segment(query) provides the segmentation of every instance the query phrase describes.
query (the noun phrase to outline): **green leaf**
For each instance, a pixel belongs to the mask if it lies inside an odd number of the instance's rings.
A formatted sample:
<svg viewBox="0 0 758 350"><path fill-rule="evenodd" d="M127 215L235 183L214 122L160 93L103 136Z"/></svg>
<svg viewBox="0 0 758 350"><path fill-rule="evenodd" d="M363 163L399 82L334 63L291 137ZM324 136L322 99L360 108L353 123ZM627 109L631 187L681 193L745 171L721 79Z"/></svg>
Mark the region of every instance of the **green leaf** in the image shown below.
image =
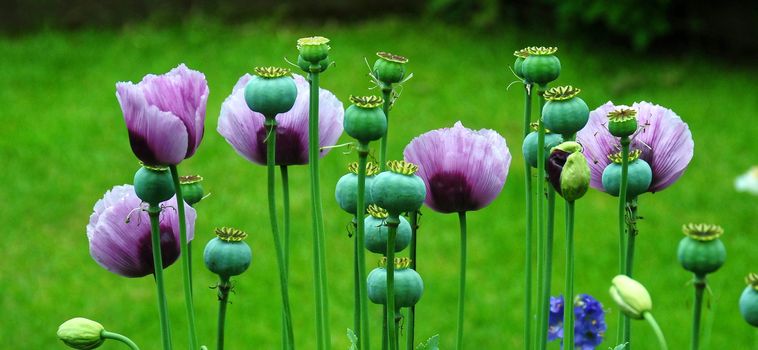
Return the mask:
<svg viewBox="0 0 758 350"><path fill-rule="evenodd" d="M622 350L626 349L628 343L624 343L619 345L618 345L614 348L611 350Z"/></svg>
<svg viewBox="0 0 758 350"><path fill-rule="evenodd" d="M426 341L420 344L416 347L416 350L439 350L439 335L434 335Z"/></svg>
<svg viewBox="0 0 758 350"><path fill-rule="evenodd" d="M358 350L358 344L357 346L358 341L358 337L356 335L353 330L348 328L347 331L347 336L351 343L349 350Z"/></svg>

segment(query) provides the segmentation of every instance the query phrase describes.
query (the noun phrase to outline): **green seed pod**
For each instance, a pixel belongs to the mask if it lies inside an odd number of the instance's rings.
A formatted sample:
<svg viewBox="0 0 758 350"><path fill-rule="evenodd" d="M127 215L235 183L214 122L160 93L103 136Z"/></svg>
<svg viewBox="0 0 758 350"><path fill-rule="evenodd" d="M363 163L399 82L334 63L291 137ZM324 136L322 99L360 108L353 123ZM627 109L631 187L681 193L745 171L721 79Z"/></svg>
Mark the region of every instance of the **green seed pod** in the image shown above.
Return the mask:
<svg viewBox="0 0 758 350"><path fill-rule="evenodd" d="M544 93L544 97L547 101L544 106L542 112L542 119L545 127L555 133L559 133L565 136L569 136L574 134L583 128L587 123L589 119L589 108L585 102L577 96L581 90L570 86L561 86L549 89Z"/></svg>
<svg viewBox="0 0 758 350"><path fill-rule="evenodd" d="M417 165L403 161L389 161L387 164L390 170L378 174L372 185L372 197L377 205L387 210L390 216L398 216L402 213L416 210L420 208L426 197L426 187L424 181L414 173L419 169Z"/></svg>
<svg viewBox="0 0 758 350"><path fill-rule="evenodd" d="M353 162L348 167L349 173L341 177L336 184L335 195L336 201L343 210L351 214L355 215L357 210L357 206L358 162ZM371 189L375 176L379 171L378 165L368 161L366 168L365 190L364 201L366 207L374 203L371 193Z"/></svg>
<svg viewBox="0 0 758 350"><path fill-rule="evenodd" d="M629 108L621 108L608 113L608 128L611 134L617 137L627 137L633 135L637 128L636 110Z"/></svg>
<svg viewBox="0 0 758 350"><path fill-rule="evenodd" d="M173 182L169 169L165 167L148 166L144 165L135 173L134 180L134 189L137 196L143 201L152 205L156 205L173 197L175 193Z"/></svg>
<svg viewBox="0 0 758 350"><path fill-rule="evenodd" d="M724 244L719 238L723 233L723 229L720 226L703 224L689 224L683 226L683 231L686 236L680 242L678 246L677 256L684 269L702 277L717 270L724 264L726 257L726 250Z"/></svg>
<svg viewBox="0 0 758 350"><path fill-rule="evenodd" d="M204 250L204 261L207 268L212 272L219 275L223 279L238 275L246 271L251 263L252 257L252 252L248 244L243 241L248 235L244 232L237 229L226 227L221 228L217 228L215 232L217 236L209 241Z"/></svg>
<svg viewBox="0 0 758 350"><path fill-rule="evenodd" d="M635 280L625 275L618 275L612 279L612 284L610 291L612 298L624 313L628 316L635 319L643 319L643 313L652 311L652 303L650 295L644 286Z"/></svg>
<svg viewBox="0 0 758 350"><path fill-rule="evenodd" d="M374 253L386 255L387 251L388 227L384 224L388 215L387 211L375 205L369 205L368 210L369 215L364 219L365 235L365 248ZM399 252L406 248L410 243L412 234L411 225L405 217L400 216L395 239L395 252Z"/></svg>
<svg viewBox="0 0 758 350"><path fill-rule="evenodd" d="M305 60L309 62L318 64L321 61L327 58L330 48L328 44L330 40L324 37L319 36L309 37L297 39L297 48L301 57Z"/></svg>
<svg viewBox="0 0 758 350"><path fill-rule="evenodd" d="M739 300L739 310L746 322L755 327L758 327L758 275L751 273L745 279L748 285L744 290Z"/></svg>
<svg viewBox="0 0 758 350"><path fill-rule="evenodd" d="M528 55L524 60L522 67L522 73L527 81L543 86L555 80L559 76L561 67L559 59L554 54L558 49L554 47L531 47L526 48Z"/></svg>
<svg viewBox="0 0 758 350"><path fill-rule="evenodd" d="M382 109L383 99L375 96L364 96L362 97L350 96L350 99L353 104L346 109L344 116L344 129L347 134L362 143L366 144L371 141L377 140L383 137L387 130L387 119Z"/></svg>
<svg viewBox="0 0 758 350"><path fill-rule="evenodd" d="M311 63L300 56L298 56L297 61L297 65L305 72L310 72ZM328 57L318 62L319 69L315 73L321 73L325 71L330 65L333 61Z"/></svg>
<svg viewBox="0 0 758 350"><path fill-rule="evenodd" d="M377 52L378 59L375 62L372 71L375 78L387 85L401 82L405 76L405 64L409 61L405 57L385 52Z"/></svg>
<svg viewBox="0 0 758 350"><path fill-rule="evenodd" d="M652 170L648 163L643 160L638 158L641 153L638 149L629 153L627 185L627 198L631 198L646 192L650 186L652 179ZM604 170L602 176L602 184L605 192L613 196L618 196L620 192L622 167L621 162L622 162L620 152L609 156L612 162Z"/></svg>
<svg viewBox="0 0 758 350"><path fill-rule="evenodd" d="M57 332L58 338L71 348L83 350L95 349L101 346L105 340L101 335L105 329L100 323L84 318L78 317L69 320L60 325Z"/></svg>
<svg viewBox="0 0 758 350"><path fill-rule="evenodd" d="M513 70L517 77L521 79L525 79L523 72L523 63L525 59L529 55L526 48L514 52L514 56L516 57L513 67ZM528 81L525 82L528 83Z"/></svg>
<svg viewBox="0 0 758 350"><path fill-rule="evenodd" d="M193 206L202 200L204 195L204 190L201 184L203 180L202 176L197 175L181 176L180 179L180 186L182 193L184 201L191 206Z"/></svg>
<svg viewBox="0 0 758 350"><path fill-rule="evenodd" d="M394 283L395 305L397 309L414 306L420 299L423 293L424 287L422 277L414 270L409 268L410 264L410 259L406 258L395 258ZM387 284L386 258L383 258L380 267L376 268L370 272L367 278L367 285L368 297L373 303L378 304L385 305L387 300Z"/></svg>
<svg viewBox="0 0 758 350"><path fill-rule="evenodd" d="M582 148L579 143L572 141L567 141L551 149L546 166L549 180L557 192L568 201L574 201L582 197L588 190L591 176L589 166L585 157L582 153Z"/></svg>
<svg viewBox="0 0 758 350"><path fill-rule="evenodd" d="M533 131L525 137L522 147L522 152L526 160L531 167L536 168L538 167L537 158L538 131ZM546 130L544 145L545 147L544 155L546 160L548 157L552 148L559 145L564 141L562 135L551 133L550 130ZM533 123L533 127L536 127L536 123Z"/></svg>
<svg viewBox="0 0 758 350"><path fill-rule="evenodd" d="M256 75L252 77L245 87L244 95L247 105L251 110L262 114L267 118L274 118L277 114L289 111L294 105L297 95L297 88L293 78L289 74L289 69L274 67L256 67L254 71Z"/></svg>

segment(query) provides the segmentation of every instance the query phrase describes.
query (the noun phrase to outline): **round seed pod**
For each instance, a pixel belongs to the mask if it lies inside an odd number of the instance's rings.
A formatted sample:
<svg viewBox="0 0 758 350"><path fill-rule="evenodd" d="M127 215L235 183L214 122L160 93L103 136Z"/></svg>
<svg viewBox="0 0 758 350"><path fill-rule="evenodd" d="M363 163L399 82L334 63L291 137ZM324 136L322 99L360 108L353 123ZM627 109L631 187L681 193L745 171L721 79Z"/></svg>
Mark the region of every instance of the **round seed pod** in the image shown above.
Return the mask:
<svg viewBox="0 0 758 350"><path fill-rule="evenodd" d="M383 137L387 130L387 119L382 109L383 99L376 96L361 96L363 97L350 96L350 99L353 104L346 109L344 116L344 129L347 134L362 143L366 144L371 141L377 140Z"/></svg>
<svg viewBox="0 0 758 350"><path fill-rule="evenodd" d="M639 158L640 150L630 152L629 156L627 186L627 198L631 198L646 192L649 188L652 181L652 170L648 163ZM621 157L619 153L609 156L612 161L604 170L602 176L602 182L605 192L614 196L618 196L620 192L622 167L621 162Z"/></svg>
<svg viewBox="0 0 758 350"><path fill-rule="evenodd" d="M522 152L526 160L531 167L536 168L538 167L537 159L538 149L537 145L538 141L538 131L533 131L525 137L522 147ZM546 133L545 136L544 149L545 160L548 158L550 151L553 147L557 146L563 142L563 138L560 134Z"/></svg>
<svg viewBox="0 0 758 350"><path fill-rule="evenodd" d="M311 67L311 63L300 56L298 56L297 60L297 64L303 71L307 72L311 72L310 67ZM328 57L318 62L319 69L315 72L320 73L324 72L333 61Z"/></svg>
<svg viewBox="0 0 758 350"><path fill-rule="evenodd" d="M525 48L526 49L519 50L514 52L514 56L516 57L513 67L514 72L518 78L525 79L523 72L523 63L525 59L529 55L527 49Z"/></svg>
<svg viewBox="0 0 758 350"><path fill-rule="evenodd" d="M181 176L180 179L180 188L181 188L184 201L191 206L193 206L202 200L204 195L204 190L201 184L202 180L203 180L202 176L197 175Z"/></svg>
<svg viewBox="0 0 758 350"><path fill-rule="evenodd" d="M318 63L326 58L327 58L330 48L328 44L330 40L324 37L318 36L308 37L298 39L297 44L297 48L301 57L305 60L312 63Z"/></svg>
<svg viewBox="0 0 758 350"><path fill-rule="evenodd" d="M617 137L627 137L633 135L636 131L637 127L636 110L629 108L621 108L608 113L608 128L611 134Z"/></svg>
<svg viewBox="0 0 758 350"><path fill-rule="evenodd" d="M589 119L589 108L585 102L577 96L581 90L570 86L562 86L549 89L543 94L547 101L544 106L542 112L542 119L545 127L555 133L559 133L563 135L572 135L582 129L587 123Z"/></svg>
<svg viewBox="0 0 758 350"><path fill-rule="evenodd" d="M388 216L387 211L375 205L368 206L369 215L364 219L365 235L365 248L374 253L386 255L387 251L388 228L385 224L385 220ZM400 252L410 244L412 233L411 225L405 217L400 216L395 239L395 252Z"/></svg>
<svg viewBox="0 0 758 350"><path fill-rule="evenodd" d="M406 258L398 258L395 260L394 283L395 305L397 309L414 306L420 299L423 293L424 287L422 277L414 270L409 268L410 260ZM387 284L387 272L385 267L378 267L371 271L367 278L367 285L368 297L373 303L378 304L385 305L387 301Z"/></svg>
<svg viewBox="0 0 758 350"><path fill-rule="evenodd" d="M345 211L351 214L355 215L357 210L357 206L358 162L353 162L348 167L349 173L342 176L337 182L335 190L335 198L340 207ZM371 188L376 175L379 171L378 165L368 161L366 170L364 202L366 207L374 203L373 197L371 195Z"/></svg>
<svg viewBox="0 0 758 350"><path fill-rule="evenodd" d="M290 70L277 67L256 67L254 70L255 74L246 85L244 95L247 105L251 110L262 114L267 118L274 118L277 114L289 111L294 105L297 95L297 88L293 78L289 76Z"/></svg>
<svg viewBox="0 0 758 350"><path fill-rule="evenodd" d="M173 197L175 193L173 182L169 169L165 167L143 166L135 173L134 180L134 189L138 198L152 205L156 205Z"/></svg>
<svg viewBox="0 0 758 350"><path fill-rule="evenodd" d="M554 54L558 49L554 47L530 47L526 49L528 54L522 65L522 73L527 81L543 86L555 80L559 76L561 68L560 61Z"/></svg>
<svg viewBox="0 0 758 350"><path fill-rule="evenodd" d="M419 168L414 164L403 161L390 161L387 163L390 170L378 174L372 185L372 197L377 205L387 210L390 216L398 216L402 213L419 209L425 200L426 194L426 187L424 181L414 173Z"/></svg>
<svg viewBox="0 0 758 350"><path fill-rule="evenodd" d="M685 269L699 276L704 276L717 270L724 264L726 257L726 250L723 243L719 238L723 233L723 229L717 225L697 224L688 224L683 227L683 231L686 236L681 240L678 246L677 255L679 261Z"/></svg>
<svg viewBox="0 0 758 350"><path fill-rule="evenodd" d="M748 286L743 291L739 300L739 310L746 322L755 327L758 327L758 275L751 273L745 279Z"/></svg>
<svg viewBox="0 0 758 350"><path fill-rule="evenodd" d="M377 52L378 59L375 62L372 71L373 74L378 80L387 85L401 82L405 76L405 65L408 61L408 59L402 56L384 52Z"/></svg>
<svg viewBox="0 0 758 350"><path fill-rule="evenodd" d="M216 237L210 240L207 244L204 250L204 261L207 268L212 272L218 275L223 279L227 279L240 274L247 270L252 261L252 252L248 244L243 241L247 236L245 232L232 228L225 227L216 229Z"/></svg>

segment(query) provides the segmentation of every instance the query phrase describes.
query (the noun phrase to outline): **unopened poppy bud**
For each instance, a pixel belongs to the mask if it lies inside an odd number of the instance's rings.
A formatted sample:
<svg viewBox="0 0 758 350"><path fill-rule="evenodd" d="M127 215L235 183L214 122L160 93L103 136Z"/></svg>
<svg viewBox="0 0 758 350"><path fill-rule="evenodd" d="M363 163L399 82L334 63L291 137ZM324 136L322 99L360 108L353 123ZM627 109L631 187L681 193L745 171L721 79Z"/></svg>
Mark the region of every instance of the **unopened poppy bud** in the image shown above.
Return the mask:
<svg viewBox="0 0 758 350"><path fill-rule="evenodd" d="M402 213L416 210L420 208L426 197L426 187L424 181L415 174L419 167L415 164L403 161L389 161L387 164L390 170L381 173L377 175L372 186L372 196L377 205L387 210L390 216L398 216Z"/></svg>
<svg viewBox="0 0 758 350"><path fill-rule="evenodd" d="M553 133L559 133L566 137L574 134L583 128L587 123L589 119L589 107L578 95L581 90L572 86L559 86L548 90L543 94L546 102L542 110L542 120L546 128L550 129Z"/></svg>
<svg viewBox="0 0 758 350"><path fill-rule="evenodd" d="M635 133L637 128L636 110L629 108L620 108L612 111L608 113L608 129L613 136L620 137L628 137Z"/></svg>
<svg viewBox="0 0 758 350"><path fill-rule="evenodd" d="M267 118L274 118L277 114L289 111L294 105L297 95L297 87L288 69L276 67L256 67L254 70L255 75L250 79L245 88L244 95L247 105L251 110L262 114Z"/></svg>
<svg viewBox="0 0 758 350"><path fill-rule="evenodd" d="M754 273L750 273L745 279L747 286L744 290L739 300L739 310L746 322L755 327L758 327L758 276Z"/></svg>
<svg viewBox="0 0 758 350"><path fill-rule="evenodd" d="M362 143L366 144L371 141L377 140L383 137L387 130L387 119L382 109L383 99L376 96L350 96L350 99L353 104L346 109L344 117L344 129L347 134Z"/></svg>
<svg viewBox="0 0 758 350"><path fill-rule="evenodd" d="M101 335L105 328L100 323L84 318L78 317L69 320L60 325L57 332L58 338L68 346L75 349L86 350L98 348L105 340Z"/></svg>
<svg viewBox="0 0 758 350"><path fill-rule="evenodd" d="M204 261L207 268L212 272L217 274L223 279L238 275L246 271L251 263L252 257L252 252L249 245L243 241L248 236L245 232L238 229L225 227L216 229L216 237L210 240L207 244L204 250Z"/></svg>
<svg viewBox="0 0 758 350"><path fill-rule="evenodd" d="M408 59L402 56L384 52L377 52L378 59L375 62L372 71L375 78L387 85L401 82L405 76L405 65L408 61Z"/></svg>
<svg viewBox="0 0 758 350"><path fill-rule="evenodd" d="M204 190L201 184L203 177L198 175L180 176L180 186L182 193L184 201L191 206L193 206L202 200L204 195Z"/></svg>
<svg viewBox="0 0 758 350"><path fill-rule="evenodd" d="M327 44L331 41L327 38L319 36L312 37L308 37L297 39L297 48L301 57L305 60L313 64L317 64L326 58L331 47Z"/></svg>
<svg viewBox="0 0 758 350"><path fill-rule="evenodd" d="M683 225L682 230L686 236L680 242L678 246L677 256L679 261L685 269L701 277L716 271L724 264L726 257L726 250L724 244L719 238L723 233L723 229L719 226L706 224L691 224Z"/></svg>
<svg viewBox="0 0 758 350"><path fill-rule="evenodd" d="M639 158L641 151L635 150L629 153L628 161L627 190L627 198L632 198L640 194L647 192L651 185L653 173L649 164L645 161ZM607 193L617 197L620 193L620 188L622 179L622 159L621 152L607 156L612 161L603 171L601 179L603 187Z"/></svg>
<svg viewBox="0 0 758 350"><path fill-rule="evenodd" d="M527 81L543 86L557 79L560 73L561 67L559 59L554 55L557 50L555 47L526 47L528 55L522 64L522 74Z"/></svg>
<svg viewBox="0 0 758 350"><path fill-rule="evenodd" d="M643 313L652 311L652 303L650 295L644 286L635 280L625 275L618 275L612 279L612 285L610 289L610 295L615 302L626 315L635 319L643 319Z"/></svg>
<svg viewBox="0 0 758 350"><path fill-rule="evenodd" d="M161 202L168 200L175 194L173 182L169 169L165 167L150 166L144 165L135 173L134 180L134 190L138 198L151 205L157 205Z"/></svg>
<svg viewBox="0 0 758 350"><path fill-rule="evenodd" d="M560 144L552 149L548 158L546 170L550 181L557 192L568 201L574 201L582 197L588 190L591 176L587 160L582 153L582 149L581 145L573 141L568 141Z"/></svg>

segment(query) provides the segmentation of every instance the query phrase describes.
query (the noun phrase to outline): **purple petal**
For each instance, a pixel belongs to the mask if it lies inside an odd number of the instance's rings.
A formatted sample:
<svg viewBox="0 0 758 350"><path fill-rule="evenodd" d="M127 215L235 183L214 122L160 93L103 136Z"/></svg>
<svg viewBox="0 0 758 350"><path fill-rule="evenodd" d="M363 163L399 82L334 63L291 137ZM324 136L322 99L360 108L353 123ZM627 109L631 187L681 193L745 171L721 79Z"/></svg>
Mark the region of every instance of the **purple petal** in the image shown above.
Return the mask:
<svg viewBox="0 0 758 350"><path fill-rule="evenodd" d="M588 161L591 172L591 180L590 185L594 188L604 192L602 184L602 173L610 161L607 156L611 154L619 151L619 141L607 130L607 114L617 108L610 101L605 104L590 112L590 116L587 125L577 133L577 140L583 147L583 152Z"/></svg>
<svg viewBox="0 0 758 350"><path fill-rule="evenodd" d="M148 104L141 89L131 83L118 83L116 86L117 90L116 94L122 110L127 127L131 147L134 153L143 163L151 165L171 165L180 163L185 157L188 142L186 128L183 122L172 113L160 111L157 107Z"/></svg>
<svg viewBox="0 0 758 350"><path fill-rule="evenodd" d="M511 158L505 139L494 131L485 129L477 131L466 128L458 121L453 128L445 128L431 131L414 138L404 151L405 160L419 165L418 175L426 182L427 191L426 204L433 209L444 213L477 210L486 206L500 193L506 180Z"/></svg>

